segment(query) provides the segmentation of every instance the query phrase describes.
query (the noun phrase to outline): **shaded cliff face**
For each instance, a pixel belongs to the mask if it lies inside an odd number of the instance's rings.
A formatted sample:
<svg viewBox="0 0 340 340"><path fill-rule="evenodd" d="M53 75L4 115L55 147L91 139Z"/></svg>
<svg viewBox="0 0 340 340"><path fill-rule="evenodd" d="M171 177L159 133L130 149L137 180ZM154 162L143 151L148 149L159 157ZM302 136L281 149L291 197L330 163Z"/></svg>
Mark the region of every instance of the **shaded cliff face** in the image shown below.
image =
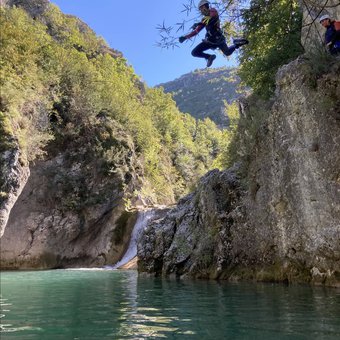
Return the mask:
<svg viewBox="0 0 340 340"><path fill-rule="evenodd" d="M308 63L301 58L280 69L278 74L276 99L269 117L259 130L252 149L248 167L246 191L241 190L240 182L232 170L222 172L214 171L205 176L194 193L186 198L164 219L150 224L139 245L139 271L166 275L229 279L253 279L258 280L320 283L334 285L340 285L340 151L340 61L336 62L330 72L316 80Z"/></svg>
<svg viewBox="0 0 340 340"><path fill-rule="evenodd" d="M218 277L226 260L225 256L228 251L229 237L233 219L229 212L236 210L240 197L239 182L236 175L231 171L220 172L214 169L202 178L196 191L179 201L177 207L172 210L162 219L152 221L143 235L138 246L138 267L141 272L155 273L157 275L184 276L191 276L203 278Z"/></svg>
<svg viewBox="0 0 340 340"><path fill-rule="evenodd" d="M29 168L20 161L20 150L17 142L13 140L10 147L7 147L0 151L0 238L2 237L12 208L25 185L30 174Z"/></svg>
<svg viewBox="0 0 340 340"><path fill-rule="evenodd" d="M119 137L111 151L116 153L115 169L91 149L75 143L60 153L43 161L38 162L30 167L30 176L24 189L12 208L5 232L0 240L1 252L0 264L2 269L42 268L54 268L80 266L99 266L117 262L123 254L136 218L136 214L125 211L125 201L130 197L129 193L134 191L140 184L139 175L141 171L140 165L135 153L134 146L128 136L116 127L115 134Z"/></svg>

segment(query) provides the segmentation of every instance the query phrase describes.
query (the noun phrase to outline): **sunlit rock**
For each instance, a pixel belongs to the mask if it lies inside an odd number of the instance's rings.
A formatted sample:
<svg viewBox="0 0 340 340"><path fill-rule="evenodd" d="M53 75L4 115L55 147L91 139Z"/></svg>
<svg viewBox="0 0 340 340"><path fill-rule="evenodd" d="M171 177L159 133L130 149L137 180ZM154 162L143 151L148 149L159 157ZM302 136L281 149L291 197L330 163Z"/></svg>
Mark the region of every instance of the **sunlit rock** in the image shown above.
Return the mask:
<svg viewBox="0 0 340 340"><path fill-rule="evenodd" d="M254 145L250 146L246 178L238 179L235 170L213 171L204 176L193 194L183 199L164 219L150 223L139 245L139 270L153 275L184 277L216 278L234 280L244 279L266 281L305 282L338 286L340 282L340 179L339 175L340 163L340 77L340 61L333 61L326 74L318 75L314 73L312 65L305 58L299 58L280 69L277 75L277 87L275 101L266 120L257 133ZM250 106L246 100L242 106L244 115L251 119L256 119L247 111Z"/></svg>

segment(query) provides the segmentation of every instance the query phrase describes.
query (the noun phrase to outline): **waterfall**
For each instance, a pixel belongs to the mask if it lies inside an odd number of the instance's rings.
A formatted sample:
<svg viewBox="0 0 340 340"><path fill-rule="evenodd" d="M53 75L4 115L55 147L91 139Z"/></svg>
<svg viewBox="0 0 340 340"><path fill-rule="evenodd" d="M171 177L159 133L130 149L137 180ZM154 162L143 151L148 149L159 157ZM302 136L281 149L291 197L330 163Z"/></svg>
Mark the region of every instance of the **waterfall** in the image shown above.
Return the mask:
<svg viewBox="0 0 340 340"><path fill-rule="evenodd" d="M117 269L127 263L134 258L137 254L137 244L141 233L144 227L146 226L148 221L152 218L154 214L154 210L150 210L146 211L141 211L138 213L138 217L133 230L128 248L122 259L118 262L111 268L116 269Z"/></svg>

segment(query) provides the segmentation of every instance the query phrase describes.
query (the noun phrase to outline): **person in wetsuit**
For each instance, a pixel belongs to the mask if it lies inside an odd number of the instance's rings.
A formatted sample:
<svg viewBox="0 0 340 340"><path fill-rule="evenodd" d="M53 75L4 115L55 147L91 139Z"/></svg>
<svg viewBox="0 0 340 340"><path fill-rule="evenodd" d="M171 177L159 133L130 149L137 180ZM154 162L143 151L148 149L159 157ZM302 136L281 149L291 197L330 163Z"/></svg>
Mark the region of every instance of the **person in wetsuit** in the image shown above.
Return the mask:
<svg viewBox="0 0 340 340"><path fill-rule="evenodd" d="M192 50L192 55L195 57L202 58L206 59L207 63L207 67L210 67L215 59L217 55L204 53L206 50L219 48L226 56L230 56L235 50L243 45L248 44L248 40L244 39L234 39L234 44L230 47L226 44L226 40L220 27L219 15L216 9L210 7L209 1L201 0L198 5L198 7L202 15L204 16L200 22L196 24L192 27L193 31L187 35L179 37L179 42L182 43L186 40L196 35L204 28L206 28L206 34L205 39Z"/></svg>
<svg viewBox="0 0 340 340"><path fill-rule="evenodd" d="M340 54L340 22L338 21L332 20L330 16L326 14L326 15L321 16L319 20L321 25L325 28L326 28L325 37L325 43L328 48L330 53L334 55Z"/></svg>

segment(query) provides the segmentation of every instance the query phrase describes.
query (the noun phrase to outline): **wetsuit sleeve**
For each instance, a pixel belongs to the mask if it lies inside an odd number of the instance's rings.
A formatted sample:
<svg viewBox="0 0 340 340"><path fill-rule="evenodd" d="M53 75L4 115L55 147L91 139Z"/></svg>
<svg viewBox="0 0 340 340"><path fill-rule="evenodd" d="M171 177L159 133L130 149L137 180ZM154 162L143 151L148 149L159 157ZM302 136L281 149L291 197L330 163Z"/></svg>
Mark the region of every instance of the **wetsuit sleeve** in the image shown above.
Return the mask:
<svg viewBox="0 0 340 340"><path fill-rule="evenodd" d="M328 44L330 43L333 44L340 39L340 30L336 30L334 23L334 21L327 29L326 33L325 34L325 43Z"/></svg>
<svg viewBox="0 0 340 340"><path fill-rule="evenodd" d="M203 22L200 22L197 26L192 32L185 36L185 38L189 39L190 38L198 34L205 26Z"/></svg>

